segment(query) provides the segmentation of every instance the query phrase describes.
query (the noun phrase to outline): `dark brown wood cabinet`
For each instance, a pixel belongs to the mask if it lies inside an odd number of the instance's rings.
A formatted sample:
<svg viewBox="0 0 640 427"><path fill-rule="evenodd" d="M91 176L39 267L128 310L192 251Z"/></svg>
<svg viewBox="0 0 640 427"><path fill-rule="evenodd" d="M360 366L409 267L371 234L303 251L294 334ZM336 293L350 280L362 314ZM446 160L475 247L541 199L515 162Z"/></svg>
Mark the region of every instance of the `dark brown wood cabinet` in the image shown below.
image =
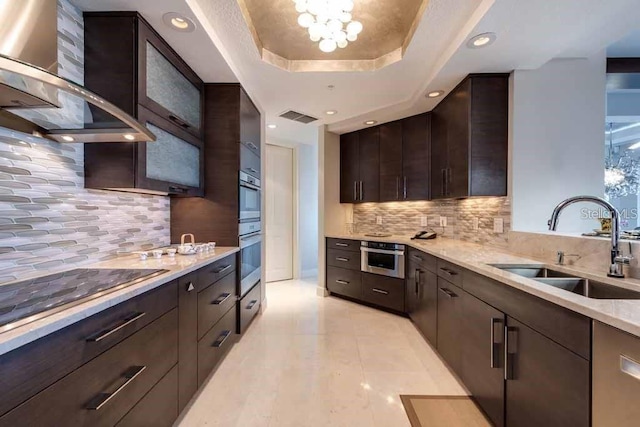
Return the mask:
<svg viewBox="0 0 640 427"><path fill-rule="evenodd" d="M405 281L401 279L363 272L361 273L362 287L362 300L371 304L398 312L405 312Z"/></svg>
<svg viewBox="0 0 640 427"><path fill-rule="evenodd" d="M85 186L90 188L156 192L185 196L202 196L204 183L203 127L203 82L137 12L93 12L84 14L85 32L85 83L87 87L111 102L146 125L157 137L156 142L142 143L121 142L89 144L85 148ZM96 120L108 120L96 112Z"/></svg>
<svg viewBox="0 0 640 427"><path fill-rule="evenodd" d="M261 116L259 111L246 93L243 90L240 95L240 142L249 148L253 153L259 157L261 156Z"/></svg>
<svg viewBox="0 0 640 427"><path fill-rule="evenodd" d="M590 362L586 360L513 318L507 317L507 325L506 346L508 379L506 383L506 426L530 427L539 426L590 426Z"/></svg>
<svg viewBox="0 0 640 427"><path fill-rule="evenodd" d="M340 203L351 203L374 202L379 200L379 165L380 161L379 142L379 132L377 126L341 136L340 191Z"/></svg>
<svg viewBox="0 0 640 427"><path fill-rule="evenodd" d="M380 162L380 202L401 200L403 196L403 186L404 182L403 167L403 126L402 121L393 121L379 126Z"/></svg>
<svg viewBox="0 0 640 427"><path fill-rule="evenodd" d="M198 281L198 274L194 272L188 275L184 276L178 280L178 326L179 330L178 339L178 404L179 412L183 410L196 392L198 387L197 376L197 351L198 301L197 289Z"/></svg>
<svg viewBox="0 0 640 427"><path fill-rule="evenodd" d="M462 324L463 335L462 356L460 376L478 404L496 427L504 427L504 412L505 408L504 395L505 390L504 369L504 334L506 321L504 313L463 291L462 296Z"/></svg>
<svg viewBox="0 0 640 427"><path fill-rule="evenodd" d="M475 196L505 196L507 192L508 132L508 74L472 74L464 80L432 111L431 166L431 195L432 199L461 198Z"/></svg>
<svg viewBox="0 0 640 427"><path fill-rule="evenodd" d="M437 313L438 291L437 276L434 272L436 269L435 258L414 249L410 249L407 264L407 272L405 297L406 299L406 312L423 335L433 346L437 346Z"/></svg>
<svg viewBox="0 0 640 427"><path fill-rule="evenodd" d="M403 163L402 196L401 200L406 200L413 201L430 199L431 141L431 114L426 113L407 118L402 120L402 141Z"/></svg>
<svg viewBox="0 0 640 427"><path fill-rule="evenodd" d="M462 303L462 296L464 291L451 283L438 277L437 282L438 286L437 303L437 350L452 369L456 373L460 374L462 365L462 356L463 334L462 322L463 318Z"/></svg>

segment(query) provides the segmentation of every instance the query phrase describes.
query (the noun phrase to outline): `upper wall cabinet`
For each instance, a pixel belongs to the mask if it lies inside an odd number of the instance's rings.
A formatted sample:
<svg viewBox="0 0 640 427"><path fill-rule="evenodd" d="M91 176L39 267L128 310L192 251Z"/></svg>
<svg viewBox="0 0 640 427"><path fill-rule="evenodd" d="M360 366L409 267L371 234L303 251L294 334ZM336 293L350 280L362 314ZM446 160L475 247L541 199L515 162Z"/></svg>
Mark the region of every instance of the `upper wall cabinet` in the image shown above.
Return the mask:
<svg viewBox="0 0 640 427"><path fill-rule="evenodd" d="M93 144L85 146L85 186L89 188L114 189L126 191L157 192L189 196L201 196L203 192L204 173L203 136L203 83L189 67L149 25L140 15L134 12L103 12L97 13L85 13L85 82L86 86L138 119L156 135L158 141L147 143L119 143L117 147L110 143Z"/></svg>
<svg viewBox="0 0 640 427"><path fill-rule="evenodd" d="M380 135L378 126L347 134L341 136L340 153L340 203L352 203L375 202L379 200L380 184Z"/></svg>
<svg viewBox="0 0 640 427"><path fill-rule="evenodd" d="M507 192L508 136L508 74L486 74L484 75L470 75L451 92L432 112L432 130L431 195L433 199L454 198L463 198L473 196L505 196Z"/></svg>
<svg viewBox="0 0 640 427"><path fill-rule="evenodd" d="M259 111L243 89L240 94L240 142L246 146L249 150L259 157L260 157L261 123L261 116Z"/></svg>
<svg viewBox="0 0 640 427"><path fill-rule="evenodd" d="M429 199L430 160L431 120L429 112L379 126L380 138L380 201L425 200Z"/></svg>

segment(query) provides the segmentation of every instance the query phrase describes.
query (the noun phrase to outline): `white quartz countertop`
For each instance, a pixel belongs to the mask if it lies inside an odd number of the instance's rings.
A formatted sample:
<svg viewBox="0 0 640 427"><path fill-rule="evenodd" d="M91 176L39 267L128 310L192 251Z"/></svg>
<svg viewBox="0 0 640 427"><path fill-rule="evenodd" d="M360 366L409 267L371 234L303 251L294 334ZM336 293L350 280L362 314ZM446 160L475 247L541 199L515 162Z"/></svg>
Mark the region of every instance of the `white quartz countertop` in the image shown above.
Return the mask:
<svg viewBox="0 0 640 427"><path fill-rule="evenodd" d="M505 284L541 298L640 337L640 300L612 300L592 299L566 291L499 269L487 264L530 264L538 266L547 266L552 269L585 278L621 287L640 291L640 280L608 278L604 272L554 265L510 253L505 249L497 248L456 240L439 237L433 240L410 240L409 236L374 237L362 235L329 235L325 237L344 239L388 242L403 244L420 250ZM608 257L609 253L603 253L602 257Z"/></svg>
<svg viewBox="0 0 640 427"><path fill-rule="evenodd" d="M36 340L81 320L162 285L239 251L239 247L219 247L211 252L189 256L177 255L173 258L163 255L161 259L150 258L144 261L140 260L137 255L124 256L117 259L82 266L81 268L138 269L163 269L168 271L164 273L131 285L40 319L17 327L13 329L0 333L0 355Z"/></svg>

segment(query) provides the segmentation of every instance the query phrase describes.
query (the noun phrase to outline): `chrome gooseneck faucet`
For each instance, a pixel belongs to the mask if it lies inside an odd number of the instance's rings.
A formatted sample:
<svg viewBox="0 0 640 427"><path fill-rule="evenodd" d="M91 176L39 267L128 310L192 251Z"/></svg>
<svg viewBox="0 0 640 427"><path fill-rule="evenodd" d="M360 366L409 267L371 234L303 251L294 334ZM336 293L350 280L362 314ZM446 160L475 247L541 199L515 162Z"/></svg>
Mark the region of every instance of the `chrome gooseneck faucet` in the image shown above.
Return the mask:
<svg viewBox="0 0 640 427"><path fill-rule="evenodd" d="M601 198L592 196L577 196L566 199L557 205L552 214L551 218L548 222L549 230L555 231L557 227L560 214L565 208L575 203L582 202L591 202L597 204L606 209L610 212L612 222L611 237L611 258L608 277L624 278L623 265L630 265L631 257L622 256L619 248L620 230L620 215L617 209L607 201Z"/></svg>

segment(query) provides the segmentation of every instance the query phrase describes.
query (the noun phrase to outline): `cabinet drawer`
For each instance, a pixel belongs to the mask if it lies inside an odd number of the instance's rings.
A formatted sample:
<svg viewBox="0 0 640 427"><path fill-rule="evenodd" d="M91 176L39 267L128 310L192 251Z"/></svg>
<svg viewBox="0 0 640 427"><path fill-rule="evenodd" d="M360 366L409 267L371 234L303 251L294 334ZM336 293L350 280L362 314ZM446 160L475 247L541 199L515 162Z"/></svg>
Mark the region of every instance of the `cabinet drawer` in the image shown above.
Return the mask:
<svg viewBox="0 0 640 427"><path fill-rule="evenodd" d="M336 249L353 252L360 252L361 243L359 240L337 239L331 238L327 238L327 249Z"/></svg>
<svg viewBox="0 0 640 427"><path fill-rule="evenodd" d="M437 259L437 272L438 276L459 287L463 286L463 274L464 269L454 264L447 261L441 259Z"/></svg>
<svg viewBox="0 0 640 427"><path fill-rule="evenodd" d="M328 290L333 293L357 299L361 299L362 297L361 271L350 270L334 267L327 267L326 285Z"/></svg>
<svg viewBox="0 0 640 427"><path fill-rule="evenodd" d="M370 303L398 311L403 312L405 308L405 289L404 280L400 279L383 276L367 273L362 273L362 299Z"/></svg>
<svg viewBox="0 0 640 427"><path fill-rule="evenodd" d="M251 291L248 292L238 303L239 328L237 333L243 334L246 330L246 329L258 312L261 304L261 282L258 282Z"/></svg>
<svg viewBox="0 0 640 427"><path fill-rule="evenodd" d="M236 270L236 254L233 254L211 264L198 270L198 282L197 289L199 293L210 285Z"/></svg>
<svg viewBox="0 0 640 427"><path fill-rule="evenodd" d="M423 268L434 273L437 273L437 263L438 259L435 257L413 248L409 248L409 260L416 263Z"/></svg>
<svg viewBox="0 0 640 427"><path fill-rule="evenodd" d="M343 250L333 249L327 249L327 265L335 267L343 268L352 270L356 270L360 271L361 267L361 257L359 252L351 252Z"/></svg>
<svg viewBox="0 0 640 427"><path fill-rule="evenodd" d="M95 359L70 374L0 418L0 426L114 426L177 362L177 309L174 309Z"/></svg>
<svg viewBox="0 0 640 427"><path fill-rule="evenodd" d="M177 306L177 282L172 282L103 311L54 333L39 339L4 355L0 356L0 371L3 372L0 382L0 415L5 413L107 350L144 327L165 313Z"/></svg>
<svg viewBox="0 0 640 427"><path fill-rule="evenodd" d="M236 300L236 282L234 274L230 274L210 286L198 294L198 339L201 339L210 328L230 309L235 306Z"/></svg>
<svg viewBox="0 0 640 427"><path fill-rule="evenodd" d="M241 171L242 171L254 177L260 178L260 173L261 169L260 158L250 149L244 144L240 144L240 149Z"/></svg>
<svg viewBox="0 0 640 427"><path fill-rule="evenodd" d="M466 270L464 276L464 289L473 295L521 322L577 354L588 360L591 356L591 320L587 317L575 312L486 277Z"/></svg>
<svg viewBox="0 0 640 427"><path fill-rule="evenodd" d="M160 380L144 397L117 425L117 427L171 427L177 418L179 413L178 406L178 366L173 366L175 367Z"/></svg>
<svg viewBox="0 0 640 427"><path fill-rule="evenodd" d="M236 331L236 310L231 308L223 317L198 343L198 384L201 385L213 369L224 357L236 340L235 329Z"/></svg>

